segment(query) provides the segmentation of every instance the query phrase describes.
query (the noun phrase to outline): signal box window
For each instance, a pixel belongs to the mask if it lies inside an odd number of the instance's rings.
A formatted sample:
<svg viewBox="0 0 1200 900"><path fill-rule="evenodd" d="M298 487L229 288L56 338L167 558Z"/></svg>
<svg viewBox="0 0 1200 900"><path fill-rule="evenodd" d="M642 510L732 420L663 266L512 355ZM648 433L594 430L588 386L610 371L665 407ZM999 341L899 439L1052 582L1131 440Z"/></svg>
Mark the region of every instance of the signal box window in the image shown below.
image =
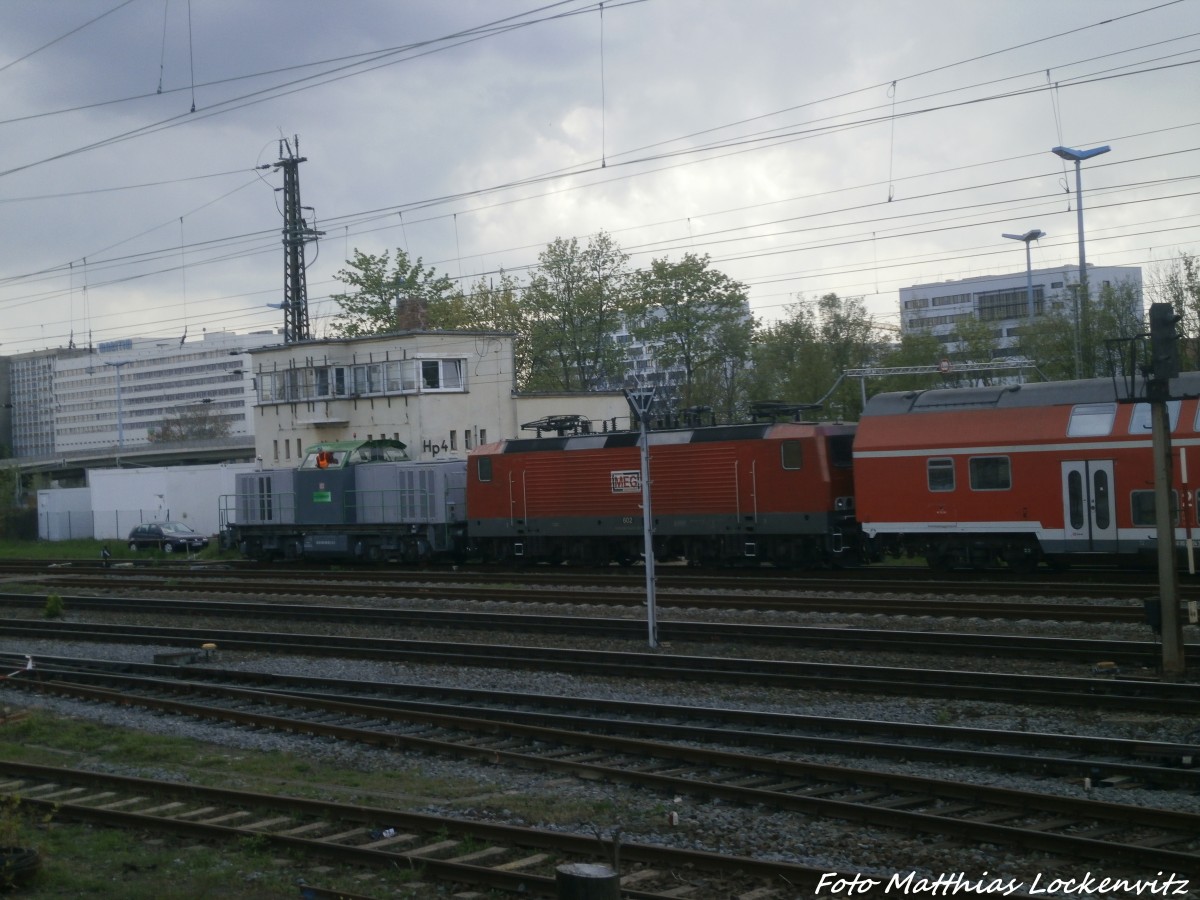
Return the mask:
<svg viewBox="0 0 1200 900"><path fill-rule="evenodd" d="M1089 437L1108 436L1112 431L1117 407L1116 403L1077 404L1072 409L1067 431L1067 436L1074 437Z"/></svg>
<svg viewBox="0 0 1200 900"><path fill-rule="evenodd" d="M1008 457L977 457L969 460L970 489L978 491L1011 489L1011 480L1010 461Z"/></svg>
<svg viewBox="0 0 1200 900"><path fill-rule="evenodd" d="M786 440L781 442L781 458L783 470L798 470L802 468L802 446L800 440Z"/></svg>
<svg viewBox="0 0 1200 900"><path fill-rule="evenodd" d="M929 491L934 492L946 492L955 490L954 460L947 458L939 458L927 460L927 476Z"/></svg>
<svg viewBox="0 0 1200 900"><path fill-rule="evenodd" d="M477 474L480 482L490 482L492 479L492 459L489 457L481 457L477 459Z"/></svg>
<svg viewBox="0 0 1200 900"><path fill-rule="evenodd" d="M1156 499L1154 490L1140 490L1131 492L1132 522L1135 527L1156 527ZM1179 501L1178 494L1174 489L1171 493L1171 519L1174 526L1179 526Z"/></svg>

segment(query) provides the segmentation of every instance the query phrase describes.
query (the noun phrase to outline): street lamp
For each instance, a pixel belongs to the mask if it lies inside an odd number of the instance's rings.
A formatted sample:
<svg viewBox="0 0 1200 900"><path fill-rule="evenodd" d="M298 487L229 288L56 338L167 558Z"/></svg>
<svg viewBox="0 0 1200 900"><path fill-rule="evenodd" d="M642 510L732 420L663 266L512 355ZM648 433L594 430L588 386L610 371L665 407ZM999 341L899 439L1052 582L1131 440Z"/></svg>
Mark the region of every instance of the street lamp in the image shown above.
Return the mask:
<svg viewBox="0 0 1200 900"><path fill-rule="evenodd" d="M1086 265L1081 180L1081 161L1109 152L1111 148L1106 145L1101 147L1085 150L1079 150L1061 146L1052 148L1052 152L1063 159L1074 162L1076 174L1076 196L1079 261L1078 303L1080 312L1077 313L1077 326L1083 334L1087 334L1087 325L1090 319L1088 309L1090 301ZM1077 358L1077 368L1076 377L1079 377L1078 367L1079 363Z"/></svg>
<svg viewBox="0 0 1200 900"><path fill-rule="evenodd" d="M1004 233L1002 237L1025 242L1027 262L1027 296L1028 310L1027 314L1031 324L1035 314L1030 247L1031 242L1046 236L1046 233L1038 229L1033 229L1021 235Z"/></svg>
<svg viewBox="0 0 1200 900"><path fill-rule="evenodd" d="M116 409L118 441L118 447L119 451L123 451L124 445L123 422L122 389L121 391L121 368L133 360L125 360L118 362L113 362L105 361L104 365L112 367L116 369Z"/></svg>

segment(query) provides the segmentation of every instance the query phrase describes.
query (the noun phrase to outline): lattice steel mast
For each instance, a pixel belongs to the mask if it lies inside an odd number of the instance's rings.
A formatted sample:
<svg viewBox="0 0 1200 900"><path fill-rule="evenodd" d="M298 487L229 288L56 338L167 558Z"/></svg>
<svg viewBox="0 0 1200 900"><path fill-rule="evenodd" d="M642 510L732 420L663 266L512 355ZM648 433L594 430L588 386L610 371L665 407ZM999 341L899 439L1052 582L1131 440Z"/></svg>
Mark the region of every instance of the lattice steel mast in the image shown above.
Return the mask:
<svg viewBox="0 0 1200 900"><path fill-rule="evenodd" d="M304 245L324 234L310 226L302 216L299 187L298 166L307 159L299 155L298 136L294 136L291 144L285 139L280 140L279 151L280 160L273 167L284 172L284 217L283 240L285 255L284 315L284 334L285 344L311 340L311 335L308 310Z"/></svg>

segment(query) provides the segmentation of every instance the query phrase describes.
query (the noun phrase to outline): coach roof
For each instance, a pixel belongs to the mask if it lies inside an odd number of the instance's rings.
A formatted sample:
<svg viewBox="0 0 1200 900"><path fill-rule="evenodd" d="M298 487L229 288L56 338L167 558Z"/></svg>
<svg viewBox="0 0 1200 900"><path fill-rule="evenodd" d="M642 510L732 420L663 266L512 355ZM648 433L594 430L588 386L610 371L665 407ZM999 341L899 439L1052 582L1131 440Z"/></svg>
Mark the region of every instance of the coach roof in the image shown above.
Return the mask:
<svg viewBox="0 0 1200 900"><path fill-rule="evenodd" d="M1086 380L982 387L938 389L919 391L881 393L869 399L862 417L982 409L1027 408L1088 403L1110 403L1122 398L1126 385L1121 379L1098 378ZM1175 398L1200 395L1200 372L1187 372L1170 382L1170 395ZM1144 398L1144 386L1140 379L1136 384L1137 395Z"/></svg>

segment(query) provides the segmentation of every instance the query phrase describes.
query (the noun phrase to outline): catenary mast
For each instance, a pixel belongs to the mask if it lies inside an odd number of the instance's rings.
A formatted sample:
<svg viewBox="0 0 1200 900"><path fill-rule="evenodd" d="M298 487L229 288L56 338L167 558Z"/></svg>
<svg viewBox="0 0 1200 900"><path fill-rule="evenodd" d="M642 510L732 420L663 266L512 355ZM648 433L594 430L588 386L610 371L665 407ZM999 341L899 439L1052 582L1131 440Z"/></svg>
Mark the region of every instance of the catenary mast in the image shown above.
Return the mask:
<svg viewBox="0 0 1200 900"><path fill-rule="evenodd" d="M303 217L299 189L298 166L307 159L300 156L298 136L294 136L291 142L282 138L279 147L279 161L273 167L282 171L284 178L284 218L283 239L285 262L284 309L284 340L287 344L311 340L311 335L308 310L304 248L305 243L316 240L323 233L312 228Z"/></svg>

